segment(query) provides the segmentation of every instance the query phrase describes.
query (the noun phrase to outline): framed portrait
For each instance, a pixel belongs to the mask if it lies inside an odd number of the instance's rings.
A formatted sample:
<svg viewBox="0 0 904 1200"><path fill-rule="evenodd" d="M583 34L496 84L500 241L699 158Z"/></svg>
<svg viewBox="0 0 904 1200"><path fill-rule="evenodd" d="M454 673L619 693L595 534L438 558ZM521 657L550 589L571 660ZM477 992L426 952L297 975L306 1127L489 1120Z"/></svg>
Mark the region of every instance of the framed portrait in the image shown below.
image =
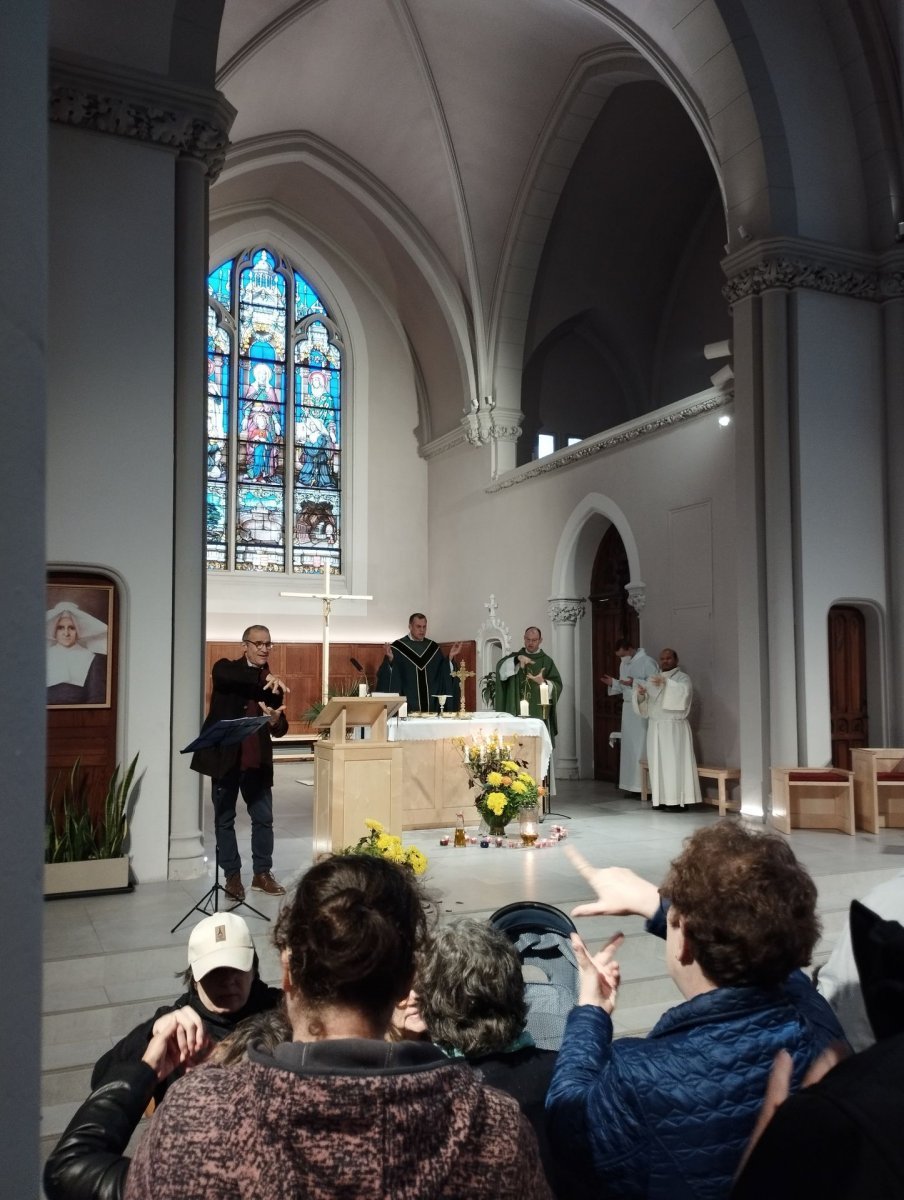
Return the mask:
<svg viewBox="0 0 904 1200"><path fill-rule="evenodd" d="M112 648L114 641L114 584L105 582L71 584L50 579L46 590L47 707L52 709L107 708L111 706Z"/></svg>

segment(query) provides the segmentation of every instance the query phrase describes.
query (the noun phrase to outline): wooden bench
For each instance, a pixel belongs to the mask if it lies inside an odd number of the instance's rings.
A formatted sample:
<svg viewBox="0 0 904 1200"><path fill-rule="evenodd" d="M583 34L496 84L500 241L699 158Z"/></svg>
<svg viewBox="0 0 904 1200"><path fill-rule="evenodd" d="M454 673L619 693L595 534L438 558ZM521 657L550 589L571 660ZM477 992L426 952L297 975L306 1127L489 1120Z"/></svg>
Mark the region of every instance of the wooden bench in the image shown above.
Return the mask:
<svg viewBox="0 0 904 1200"><path fill-rule="evenodd" d="M854 802L856 828L875 834L882 828L904 828L904 748L856 748L851 751L854 780Z"/></svg>
<svg viewBox="0 0 904 1200"><path fill-rule="evenodd" d="M725 816L727 811L740 811L740 805L728 807L727 789L729 784L740 783L740 769L707 765L697 765L698 778L703 782L716 780L718 787L718 795L717 802L720 816ZM641 775L641 802L645 803L649 790L649 772L647 760L640 759ZM704 797L704 803L714 803Z"/></svg>
<svg viewBox="0 0 904 1200"><path fill-rule="evenodd" d="M785 767L772 769L772 807L771 822L774 828L789 835L792 829L831 829L852 835L855 831L853 772L834 768Z"/></svg>

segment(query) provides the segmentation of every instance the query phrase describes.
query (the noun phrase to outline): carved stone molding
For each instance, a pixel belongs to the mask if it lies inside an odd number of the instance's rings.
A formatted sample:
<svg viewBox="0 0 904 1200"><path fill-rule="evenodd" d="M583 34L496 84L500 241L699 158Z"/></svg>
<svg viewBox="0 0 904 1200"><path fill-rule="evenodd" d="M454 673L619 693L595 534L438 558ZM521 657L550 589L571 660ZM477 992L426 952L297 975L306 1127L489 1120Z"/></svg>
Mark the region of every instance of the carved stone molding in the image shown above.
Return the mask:
<svg viewBox="0 0 904 1200"><path fill-rule="evenodd" d="M166 148L203 162L211 179L215 179L223 165L229 143L228 134L236 114L234 108L219 94L170 84L165 80L137 72L126 75L107 65L56 59L50 65L49 117L52 122L90 131L120 136Z"/></svg>
<svg viewBox="0 0 904 1200"><path fill-rule="evenodd" d="M901 250L897 249L881 254L866 253L800 239L777 238L755 243L726 258L722 265L728 279L722 293L729 304L772 290L806 289L878 302L904 295L904 263Z"/></svg>
<svg viewBox="0 0 904 1200"><path fill-rule="evenodd" d="M625 586L627 594L627 602L636 612L639 616L645 607L646 597L646 591L645 584L639 582L637 583L630 583Z"/></svg>
<svg viewBox="0 0 904 1200"><path fill-rule="evenodd" d="M511 487L550 472L565 468L577 462L582 462L612 449L726 406L733 400L733 388L723 390L713 389L659 410L654 415L631 422L608 433L599 434L554 455L520 467L492 483L485 489L488 494Z"/></svg>
<svg viewBox="0 0 904 1200"><path fill-rule="evenodd" d="M583 616L586 608L586 600L582 598L550 598L547 604L547 611L550 621L555 625L576 625L577 621Z"/></svg>

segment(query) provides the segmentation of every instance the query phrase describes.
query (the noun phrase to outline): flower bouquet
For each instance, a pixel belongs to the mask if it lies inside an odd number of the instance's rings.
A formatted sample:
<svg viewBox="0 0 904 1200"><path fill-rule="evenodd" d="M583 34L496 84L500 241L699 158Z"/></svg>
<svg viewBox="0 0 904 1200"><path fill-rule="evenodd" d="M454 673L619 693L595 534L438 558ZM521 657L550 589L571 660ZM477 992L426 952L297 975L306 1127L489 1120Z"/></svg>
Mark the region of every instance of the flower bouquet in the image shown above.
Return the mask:
<svg viewBox="0 0 904 1200"><path fill-rule="evenodd" d="M394 863L408 868L417 876L423 875L429 862L426 857L416 846L405 847L398 836L387 833L380 822L368 819L365 824L369 832L356 843L336 852L343 855L366 855L385 858Z"/></svg>
<svg viewBox="0 0 904 1200"><path fill-rule="evenodd" d="M522 809L537 805L540 791L534 778L525 770L526 762L512 758L512 748L493 733L485 739L467 744L463 738L464 764L469 776L469 787L480 789L475 805L493 835L501 835L506 825L515 818Z"/></svg>

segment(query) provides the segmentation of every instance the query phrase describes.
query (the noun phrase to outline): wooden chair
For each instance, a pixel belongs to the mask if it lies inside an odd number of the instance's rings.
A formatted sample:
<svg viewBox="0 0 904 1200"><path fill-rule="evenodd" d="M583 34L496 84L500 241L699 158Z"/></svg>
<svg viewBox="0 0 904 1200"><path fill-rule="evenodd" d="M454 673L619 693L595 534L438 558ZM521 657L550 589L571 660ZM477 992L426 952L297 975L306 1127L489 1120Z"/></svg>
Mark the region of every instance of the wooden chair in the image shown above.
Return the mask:
<svg viewBox="0 0 904 1200"><path fill-rule="evenodd" d="M794 829L831 829L852 835L855 831L853 772L834 768L785 767L772 769L772 810L771 823L778 831L788 834Z"/></svg>
<svg viewBox="0 0 904 1200"><path fill-rule="evenodd" d="M856 828L875 834L882 828L904 828L904 748L856 748L851 751L854 780L854 796Z"/></svg>

